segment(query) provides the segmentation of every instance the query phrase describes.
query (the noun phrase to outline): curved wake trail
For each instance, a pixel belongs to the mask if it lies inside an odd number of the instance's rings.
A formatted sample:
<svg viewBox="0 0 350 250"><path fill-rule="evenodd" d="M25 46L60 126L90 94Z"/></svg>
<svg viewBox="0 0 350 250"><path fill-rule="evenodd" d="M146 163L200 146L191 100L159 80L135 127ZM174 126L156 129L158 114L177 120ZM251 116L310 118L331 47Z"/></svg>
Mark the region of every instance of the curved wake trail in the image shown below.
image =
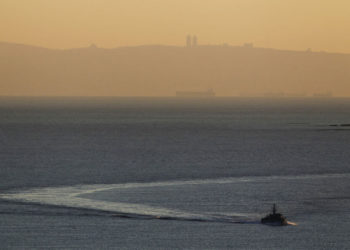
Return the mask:
<svg viewBox="0 0 350 250"><path fill-rule="evenodd" d="M37 188L0 194L0 198L6 200L33 203L71 208L90 209L96 211L108 212L113 216L135 218L173 220L235 223L259 223L255 221L248 220L246 215L239 214L235 215L216 214L192 213L174 209L170 209L163 207L147 206L149 205L120 202L115 202L96 200L89 198L84 198L84 195L108 190L121 189L127 189L147 187L160 187L184 185L226 184L227 183L252 182L280 180L327 178L350 177L350 174L326 174L324 175L279 176L259 177L225 178L217 179L178 181L143 183L109 184L103 184L57 187Z"/></svg>
<svg viewBox="0 0 350 250"><path fill-rule="evenodd" d="M234 217L222 215L211 215L187 212L179 210L131 203L103 201L80 197L85 194L121 188L130 188L143 186L147 187L151 186L148 184L114 184L110 185L90 185L63 187L51 188L30 189L23 192L2 194L1 193L0 198L8 200L55 206L71 208L78 208L87 209L95 211L108 212L109 216L148 219L175 220L191 221L216 222L243 223L242 222L234 220Z"/></svg>

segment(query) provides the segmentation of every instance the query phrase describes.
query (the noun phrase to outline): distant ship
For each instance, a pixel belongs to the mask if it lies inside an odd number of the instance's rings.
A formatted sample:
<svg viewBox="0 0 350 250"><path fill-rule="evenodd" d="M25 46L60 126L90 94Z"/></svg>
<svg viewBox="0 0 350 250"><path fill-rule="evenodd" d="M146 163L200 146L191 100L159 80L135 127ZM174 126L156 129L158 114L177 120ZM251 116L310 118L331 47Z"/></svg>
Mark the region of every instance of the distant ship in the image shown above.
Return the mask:
<svg viewBox="0 0 350 250"><path fill-rule="evenodd" d="M283 92L266 92L268 93L264 93L264 97L273 98L278 98L285 97L285 93Z"/></svg>
<svg viewBox="0 0 350 250"><path fill-rule="evenodd" d="M266 92L265 94L264 92L264 97L271 98L280 98L284 97L289 98L297 98L306 97L306 93L292 93L276 92Z"/></svg>
<svg viewBox="0 0 350 250"><path fill-rule="evenodd" d="M176 96L179 97L215 97L215 91L214 93L213 89L209 89L206 91L197 91L199 92L193 91L180 91L176 92Z"/></svg>
<svg viewBox="0 0 350 250"><path fill-rule="evenodd" d="M276 226L282 226L287 225L289 224L287 220L282 214L278 213L276 213L276 206L274 203L273 207L272 212L273 213L269 214L261 219L261 223L264 224Z"/></svg>
<svg viewBox="0 0 350 250"><path fill-rule="evenodd" d="M333 96L332 93L333 92L323 92L319 93L314 93L313 97L318 98L331 98Z"/></svg>

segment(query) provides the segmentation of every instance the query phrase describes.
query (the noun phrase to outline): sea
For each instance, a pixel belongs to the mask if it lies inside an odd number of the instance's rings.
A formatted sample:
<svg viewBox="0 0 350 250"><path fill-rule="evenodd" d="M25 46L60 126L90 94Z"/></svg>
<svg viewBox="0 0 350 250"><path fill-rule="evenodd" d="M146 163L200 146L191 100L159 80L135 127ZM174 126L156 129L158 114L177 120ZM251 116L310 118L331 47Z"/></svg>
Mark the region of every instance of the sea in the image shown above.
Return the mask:
<svg viewBox="0 0 350 250"><path fill-rule="evenodd" d="M191 99L171 97L0 97L0 249L350 249L350 98L228 98L224 97ZM273 203L292 225L280 227L260 224L260 219L271 211Z"/></svg>

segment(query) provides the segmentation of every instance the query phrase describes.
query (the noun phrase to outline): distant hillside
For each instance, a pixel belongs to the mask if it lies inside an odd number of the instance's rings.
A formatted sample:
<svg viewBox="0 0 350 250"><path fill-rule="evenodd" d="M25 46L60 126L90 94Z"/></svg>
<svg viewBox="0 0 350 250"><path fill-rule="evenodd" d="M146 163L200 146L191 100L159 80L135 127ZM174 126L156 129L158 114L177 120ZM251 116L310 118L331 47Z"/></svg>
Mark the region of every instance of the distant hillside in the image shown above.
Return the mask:
<svg viewBox="0 0 350 250"><path fill-rule="evenodd" d="M151 46L127 47L112 49L101 49L95 47L65 50L53 50L30 46L5 43L0 43L0 95L84 95L147 96L174 95L176 91L182 90L187 91L213 89L220 95L262 95L266 93L312 94L330 91L339 96L350 95L350 55L344 54L286 51L258 48L253 48L222 46L200 46L193 48L188 48L165 46Z"/></svg>

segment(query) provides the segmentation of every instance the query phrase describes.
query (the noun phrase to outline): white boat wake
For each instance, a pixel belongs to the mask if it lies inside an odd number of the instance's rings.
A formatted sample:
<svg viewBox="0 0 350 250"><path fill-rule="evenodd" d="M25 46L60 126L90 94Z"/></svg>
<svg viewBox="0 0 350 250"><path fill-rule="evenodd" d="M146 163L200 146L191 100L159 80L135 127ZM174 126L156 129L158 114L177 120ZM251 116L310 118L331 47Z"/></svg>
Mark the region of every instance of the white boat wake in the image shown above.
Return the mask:
<svg viewBox="0 0 350 250"><path fill-rule="evenodd" d="M102 184L56 187L36 188L19 191L14 191L6 193L0 194L0 199L12 201L23 202L63 207L72 208L88 209L98 211L107 212L114 216L137 218L154 219L182 220L195 221L217 222L238 223L258 223L256 222L242 219L249 216L242 214L216 214L194 213L178 210L132 203L103 201L84 197L84 195L109 190L127 189L149 187L160 187L186 185L224 184L231 183L268 181L279 180L284 180L326 178L350 177L350 174L325 174L323 175L280 176L256 177L244 177L181 181L175 181L143 183L109 184Z"/></svg>

